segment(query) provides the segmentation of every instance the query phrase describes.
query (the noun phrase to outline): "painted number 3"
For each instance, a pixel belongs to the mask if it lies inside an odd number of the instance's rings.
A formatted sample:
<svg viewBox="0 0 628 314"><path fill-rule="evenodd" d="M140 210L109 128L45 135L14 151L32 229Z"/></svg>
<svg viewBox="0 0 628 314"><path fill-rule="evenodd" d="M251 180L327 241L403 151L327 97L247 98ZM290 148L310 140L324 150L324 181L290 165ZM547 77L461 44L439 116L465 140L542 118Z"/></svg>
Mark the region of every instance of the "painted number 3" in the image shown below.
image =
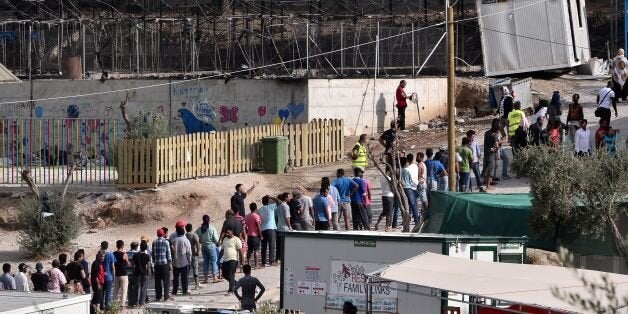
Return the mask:
<svg viewBox="0 0 628 314"><path fill-rule="evenodd" d="M237 113L238 115L238 107L234 106L234 107L229 108L225 106L221 106L219 110L221 115L221 120L220 118L221 123L230 122L236 123L238 120Z"/></svg>

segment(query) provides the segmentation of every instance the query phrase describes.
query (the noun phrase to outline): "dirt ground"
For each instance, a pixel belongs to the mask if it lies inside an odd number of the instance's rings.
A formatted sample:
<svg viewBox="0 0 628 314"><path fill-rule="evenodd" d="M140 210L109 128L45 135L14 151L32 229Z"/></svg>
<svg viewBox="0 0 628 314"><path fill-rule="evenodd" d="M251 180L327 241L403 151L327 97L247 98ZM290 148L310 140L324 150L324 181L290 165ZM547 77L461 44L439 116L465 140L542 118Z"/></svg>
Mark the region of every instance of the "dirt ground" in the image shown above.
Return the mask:
<svg viewBox="0 0 628 314"><path fill-rule="evenodd" d="M287 173L275 175L259 173L245 173L222 177L216 177L178 182L161 186L155 190L110 192L94 191L78 194L77 208L86 226L81 236L76 241L73 247L84 247L91 259L101 241L106 239L110 242L121 239L128 243L139 240L141 235L147 235L152 238L157 228L162 226L173 227L175 220L182 219L195 225L200 224L202 214L210 214L214 226L220 226L236 184L241 183L248 187L259 181L259 185L246 201L261 202L262 195L294 190L299 184L314 192L323 176L333 177L336 169L340 167L348 167L348 160L342 162L312 167L293 169ZM15 218L19 207L19 197L13 193L1 193L0 198L0 251L1 261L15 264L25 259L16 242ZM483 93L481 87L486 86L487 80L476 78L464 78L459 81L467 85L465 92L469 101L458 112L457 129L457 143L467 130L472 129L481 134L489 128L491 116L477 117L474 108L485 106L484 99L477 94ZM418 131L418 126L414 126L407 132L400 133L401 148L409 152L415 152L430 147L435 148L446 144L447 128L444 119L436 119L429 122L431 129L424 131ZM575 92L581 93L585 102L594 101L595 90L604 82L585 82L562 79L537 79L533 81L533 89L543 96L549 96L553 90L560 90L564 98ZM375 151L381 151L382 147L377 142L377 138L372 138L369 147ZM345 143L348 151L357 138L348 136Z"/></svg>

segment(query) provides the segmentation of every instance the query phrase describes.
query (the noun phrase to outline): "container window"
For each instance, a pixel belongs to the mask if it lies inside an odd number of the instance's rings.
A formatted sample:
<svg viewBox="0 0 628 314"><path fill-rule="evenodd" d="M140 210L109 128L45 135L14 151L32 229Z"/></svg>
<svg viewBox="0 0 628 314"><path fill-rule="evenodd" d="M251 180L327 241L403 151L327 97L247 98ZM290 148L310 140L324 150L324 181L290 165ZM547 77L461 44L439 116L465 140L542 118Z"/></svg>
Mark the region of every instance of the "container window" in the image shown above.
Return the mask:
<svg viewBox="0 0 628 314"><path fill-rule="evenodd" d="M582 18L582 13L581 0L576 0L576 7L578 19L579 27L581 28L583 27Z"/></svg>

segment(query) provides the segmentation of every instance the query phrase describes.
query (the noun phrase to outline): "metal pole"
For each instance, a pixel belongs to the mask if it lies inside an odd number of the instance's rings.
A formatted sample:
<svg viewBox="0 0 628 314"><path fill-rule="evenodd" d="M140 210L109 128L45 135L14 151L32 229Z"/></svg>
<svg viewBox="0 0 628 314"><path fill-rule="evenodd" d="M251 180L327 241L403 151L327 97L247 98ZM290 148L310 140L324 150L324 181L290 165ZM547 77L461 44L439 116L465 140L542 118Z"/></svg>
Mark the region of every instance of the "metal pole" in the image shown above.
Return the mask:
<svg viewBox="0 0 628 314"><path fill-rule="evenodd" d="M412 72L414 76L415 70L415 34L414 23L412 23L411 30L412 28L411 36L411 40L412 58Z"/></svg>
<svg viewBox="0 0 628 314"><path fill-rule="evenodd" d="M310 54L309 47L309 23L310 22L306 23L306 76L309 76L309 52Z"/></svg>
<svg viewBox="0 0 628 314"><path fill-rule="evenodd" d="M137 75L139 78L140 74L140 58L139 39L139 27L136 23L135 27L136 35L135 37L136 41L136 69Z"/></svg>
<svg viewBox="0 0 628 314"><path fill-rule="evenodd" d="M375 124L376 106L376 88L377 78L379 67L379 57L380 33L379 22L377 22L376 48L375 55L375 67L374 74L373 95L372 114L371 133L371 137L374 137L375 133L375 128L376 128Z"/></svg>
<svg viewBox="0 0 628 314"><path fill-rule="evenodd" d="M455 192L456 190L456 184L455 163L456 165L455 136L456 129L455 122L455 57L454 53L455 49L455 43L453 15L453 7L448 6L447 11L447 26L448 43L447 47L448 57L447 98L448 114L448 143L449 161L448 159L449 187L450 191Z"/></svg>
<svg viewBox="0 0 628 314"><path fill-rule="evenodd" d="M85 28L82 22L80 23L81 29L82 49L82 60L81 58L82 64L82 75L84 79L86 76L86 56L85 45L86 47L85 38Z"/></svg>
<svg viewBox="0 0 628 314"><path fill-rule="evenodd" d="M194 31L194 23L189 23L191 24L190 29L190 34L191 54L191 72L192 76L194 75L195 71L195 50Z"/></svg>
<svg viewBox="0 0 628 314"><path fill-rule="evenodd" d="M344 61L345 63L344 56L344 24L342 21L340 24L340 45L341 45L340 49L340 53L341 57L340 64L341 71L340 72L342 77L344 74Z"/></svg>
<svg viewBox="0 0 628 314"><path fill-rule="evenodd" d="M625 0L624 5L624 50L627 51L628 51L628 0ZM578 6L578 10L581 10L580 6L579 8ZM583 14L584 14L584 12L580 13Z"/></svg>
<svg viewBox="0 0 628 314"><path fill-rule="evenodd" d="M31 58L32 52L32 23L29 23L28 42L28 70L30 89L30 100L29 104L30 110L30 118L33 118L34 109L33 98L34 98L33 93L32 69L32 56Z"/></svg>

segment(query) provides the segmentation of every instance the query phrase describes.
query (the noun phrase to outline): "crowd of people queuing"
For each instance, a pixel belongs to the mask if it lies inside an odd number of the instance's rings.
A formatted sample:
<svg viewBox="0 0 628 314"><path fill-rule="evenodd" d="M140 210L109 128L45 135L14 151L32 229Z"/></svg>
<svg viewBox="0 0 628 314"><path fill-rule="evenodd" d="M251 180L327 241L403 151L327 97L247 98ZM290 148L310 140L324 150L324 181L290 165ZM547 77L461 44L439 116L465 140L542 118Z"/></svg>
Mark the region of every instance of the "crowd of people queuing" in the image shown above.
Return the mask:
<svg viewBox="0 0 628 314"><path fill-rule="evenodd" d="M175 232L171 234L166 226L156 229L156 237L151 241L148 236L142 235L138 242L132 241L128 247L123 240L116 241L114 250L110 250L108 241L102 242L94 260L91 264L86 260L84 249L75 251L72 262L67 263L67 254L60 254L58 259L53 259L51 269L45 270L41 262L36 263L35 272L31 272L25 263L19 264L16 274L11 274L11 265L6 262L3 266L3 274L0 278L0 290L9 290L60 293L91 294L92 312L111 308L115 303L123 308L143 308L150 300L148 293L148 283L150 276L154 281L155 290L154 301L170 301L172 296L189 294L189 284L188 279L191 271L195 290L206 284L228 281L227 295L235 295L240 302L242 309L251 310L256 309L256 303L266 290L259 280L251 275L250 256L254 254L255 268L262 235L262 222L255 203L250 203L251 212L244 219L238 211L230 210L226 211L226 219L220 232L212 226L209 215L203 215L201 225L194 230L193 225L180 220L175 223ZM244 275L237 281L235 276L238 266ZM276 266L275 255L271 253L271 259ZM248 237L247 245L241 242ZM243 252L247 251L246 264ZM237 195L242 195L238 185ZM202 257L202 269L198 268Z"/></svg>

